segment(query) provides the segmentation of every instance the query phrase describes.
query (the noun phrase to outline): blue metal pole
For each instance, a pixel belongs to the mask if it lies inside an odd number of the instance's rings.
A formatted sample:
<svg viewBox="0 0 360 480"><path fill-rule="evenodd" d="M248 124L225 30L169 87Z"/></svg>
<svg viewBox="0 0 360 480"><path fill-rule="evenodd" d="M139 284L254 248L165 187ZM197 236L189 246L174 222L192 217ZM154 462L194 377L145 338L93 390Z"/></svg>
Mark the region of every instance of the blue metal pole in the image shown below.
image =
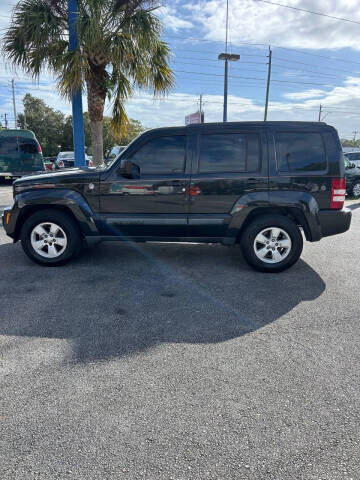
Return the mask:
<svg viewBox="0 0 360 480"><path fill-rule="evenodd" d="M75 159L75 166L80 167L85 165L85 151L84 128L83 120L82 97L82 92L80 88L78 91L72 91L72 108L73 130L73 139ZM78 40L77 36L76 23L78 12L77 0L68 0L68 13L69 35L69 50L71 51L76 49L78 45Z"/></svg>

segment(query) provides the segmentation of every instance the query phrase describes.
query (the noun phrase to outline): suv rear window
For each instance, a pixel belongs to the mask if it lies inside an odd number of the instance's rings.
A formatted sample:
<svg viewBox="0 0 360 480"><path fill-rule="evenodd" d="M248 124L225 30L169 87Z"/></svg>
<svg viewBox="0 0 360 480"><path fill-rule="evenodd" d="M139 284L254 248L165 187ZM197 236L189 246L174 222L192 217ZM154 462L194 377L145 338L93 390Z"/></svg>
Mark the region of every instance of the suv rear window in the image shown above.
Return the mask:
<svg viewBox="0 0 360 480"><path fill-rule="evenodd" d="M223 134L204 134L200 136L200 161L199 172L204 173L229 172L255 172L260 170L260 144L258 135L250 133L225 133Z"/></svg>
<svg viewBox="0 0 360 480"><path fill-rule="evenodd" d="M327 167L326 153L323 139L320 133L310 133L282 132L275 135L276 146L277 164L279 172L305 172L324 171Z"/></svg>
<svg viewBox="0 0 360 480"><path fill-rule="evenodd" d="M17 153L17 142L15 137L2 137L4 138L0 138L0 155L3 154L3 155L8 154L13 154Z"/></svg>
<svg viewBox="0 0 360 480"><path fill-rule="evenodd" d="M38 147L37 143L33 140L29 139L20 139L19 144L19 146L21 153L36 154L38 153Z"/></svg>
<svg viewBox="0 0 360 480"><path fill-rule="evenodd" d="M21 153L36 154L38 153L37 143L35 140L26 138L18 137L4 137L0 139L0 155Z"/></svg>

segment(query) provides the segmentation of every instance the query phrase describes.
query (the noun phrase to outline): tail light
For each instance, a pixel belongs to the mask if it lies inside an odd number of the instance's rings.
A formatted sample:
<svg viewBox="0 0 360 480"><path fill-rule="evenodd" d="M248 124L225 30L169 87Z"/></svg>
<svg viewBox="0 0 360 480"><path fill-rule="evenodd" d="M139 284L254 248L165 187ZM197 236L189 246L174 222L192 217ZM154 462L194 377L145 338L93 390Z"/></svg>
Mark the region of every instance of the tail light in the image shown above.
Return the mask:
<svg viewBox="0 0 360 480"><path fill-rule="evenodd" d="M58 163L59 168L64 168L64 163L61 159Z"/></svg>
<svg viewBox="0 0 360 480"><path fill-rule="evenodd" d="M38 142L37 147L38 153L42 153L42 149L39 143Z"/></svg>
<svg viewBox="0 0 360 480"><path fill-rule="evenodd" d="M93 165L93 163L91 159L89 161L89 166L92 167Z"/></svg>
<svg viewBox="0 0 360 480"><path fill-rule="evenodd" d="M345 178L333 178L332 181L331 197L330 206L331 209L342 209L344 204L345 199L346 187L346 182Z"/></svg>

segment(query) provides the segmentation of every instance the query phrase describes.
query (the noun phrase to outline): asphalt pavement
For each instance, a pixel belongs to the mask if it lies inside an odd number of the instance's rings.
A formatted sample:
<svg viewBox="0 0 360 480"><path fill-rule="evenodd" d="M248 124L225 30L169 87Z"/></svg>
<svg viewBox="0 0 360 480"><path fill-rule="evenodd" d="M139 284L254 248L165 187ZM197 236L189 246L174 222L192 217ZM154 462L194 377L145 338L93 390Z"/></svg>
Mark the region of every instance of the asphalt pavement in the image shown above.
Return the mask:
<svg viewBox="0 0 360 480"><path fill-rule="evenodd" d="M360 479L360 414L360 299L360 202L347 202L354 213L350 232L304 246L302 258L293 268L280 274L257 273L245 264L239 249L216 245L136 244L104 243L91 248L69 265L58 268L46 268L31 263L23 253L20 244L13 245L0 226L0 413L0 476L2 480L52 479L123 480L272 479L341 480ZM11 203L11 188L2 186L0 190L0 208Z"/></svg>

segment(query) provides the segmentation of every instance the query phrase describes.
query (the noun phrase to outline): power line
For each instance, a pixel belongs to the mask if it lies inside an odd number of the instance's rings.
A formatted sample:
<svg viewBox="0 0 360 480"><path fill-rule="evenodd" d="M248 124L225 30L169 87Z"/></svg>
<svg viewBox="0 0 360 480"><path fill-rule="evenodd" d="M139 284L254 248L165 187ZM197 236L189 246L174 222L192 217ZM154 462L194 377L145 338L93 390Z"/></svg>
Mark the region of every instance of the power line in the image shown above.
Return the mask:
<svg viewBox="0 0 360 480"><path fill-rule="evenodd" d="M276 2L272 2L267 0L257 0L257 1L268 4L281 7L295 10L307 13L325 17L341 21L343 21L360 25L360 21L357 21L339 17L334 16L327 14L322 13L309 10L297 7L281 4Z"/></svg>
<svg viewBox="0 0 360 480"><path fill-rule="evenodd" d="M276 64L273 63L273 67L277 68L281 68L296 72L296 71L301 72L311 73L316 75L329 77L334 78L343 79L343 77L337 76L332 74L328 74L314 71L305 69L294 68L290 68L284 65L280 65Z"/></svg>
<svg viewBox="0 0 360 480"><path fill-rule="evenodd" d="M206 53L215 54L219 53L214 50L215 51L205 50L197 50L187 49L188 50L179 49L177 50L181 51L195 53ZM260 57L266 59L266 56L257 54L247 54L240 52L241 54L241 56L250 57Z"/></svg>
<svg viewBox="0 0 360 480"><path fill-rule="evenodd" d="M272 48L276 48L299 53L301 54L314 56L322 58L354 64L360 65L360 62L356 62L351 60L344 59L339 57L329 56L312 53L303 50L292 48L271 44ZM188 40L195 41L201 41L213 43L222 43L222 41L214 40L206 40L195 37L178 37L167 35L171 38L175 38ZM236 45L260 46L268 47L268 44L263 43L237 42L232 42ZM213 53L215 52L210 52Z"/></svg>
<svg viewBox="0 0 360 480"><path fill-rule="evenodd" d="M334 85L321 83L306 82L300 81L295 81L283 80L273 79L272 82L291 84L313 85L318 86L338 87L338 85ZM212 73L197 72L189 71L178 70L174 72L177 73L177 72L182 73L209 76L216 76L221 77L224 75ZM233 78L250 80L257 81L263 81L267 80L265 78L249 77L233 75L229 76L229 78Z"/></svg>
<svg viewBox="0 0 360 480"><path fill-rule="evenodd" d="M358 62L351 60L343 59L339 57L328 56L319 54L317 54L305 51L292 48L278 46L274 47L276 48L284 50L296 52L304 55L308 55L326 59L329 59L342 62L360 65L360 62Z"/></svg>
<svg viewBox="0 0 360 480"><path fill-rule="evenodd" d="M299 64L299 65L303 65L307 66L316 67L316 65L304 62L302 62L290 59L285 59L281 57L276 56L276 60L279 61L283 62ZM339 71L339 68L332 67L326 66L320 66L321 70L333 70L337 72ZM343 67L341 71L348 73L355 74L358 72L354 72L349 70L344 70Z"/></svg>
<svg viewBox="0 0 360 480"><path fill-rule="evenodd" d="M176 62L176 59L195 60L198 61L215 62L219 64L220 63L218 59L203 58L195 57L185 57L177 56L176 54L175 59ZM261 62L245 61L246 62L241 61L240 64L249 64L266 65L266 63L265 62ZM232 66L235 67L236 65Z"/></svg>
<svg viewBox="0 0 360 480"><path fill-rule="evenodd" d="M197 63L187 62L179 62L175 61L174 63L181 65L189 65L198 66L198 64ZM255 70L246 68L245 71L248 72L266 73L266 70ZM217 70L220 66L207 65L207 68L217 68ZM240 70L244 71L243 69Z"/></svg>

